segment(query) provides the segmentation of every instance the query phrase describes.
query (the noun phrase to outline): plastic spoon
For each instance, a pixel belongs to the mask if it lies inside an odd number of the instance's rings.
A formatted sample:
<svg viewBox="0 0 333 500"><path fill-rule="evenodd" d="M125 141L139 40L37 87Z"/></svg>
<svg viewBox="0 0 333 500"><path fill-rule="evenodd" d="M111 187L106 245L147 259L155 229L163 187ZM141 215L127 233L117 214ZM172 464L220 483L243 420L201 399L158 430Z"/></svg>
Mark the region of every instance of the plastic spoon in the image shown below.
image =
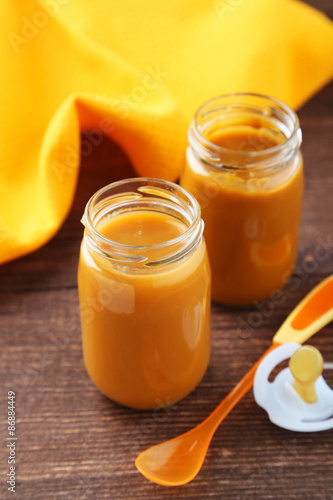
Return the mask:
<svg viewBox="0 0 333 500"><path fill-rule="evenodd" d="M252 387L256 370L262 359L271 351L283 343L291 342L303 343L333 319L333 274L312 290L299 304L287 318L273 338L273 343L260 359L217 407L204 421L194 428L183 434L170 440L154 446L141 453L137 458L135 463L140 472L148 479L159 484L173 486L184 484L192 480L198 473L203 463L211 440L218 426L241 399Z"/></svg>

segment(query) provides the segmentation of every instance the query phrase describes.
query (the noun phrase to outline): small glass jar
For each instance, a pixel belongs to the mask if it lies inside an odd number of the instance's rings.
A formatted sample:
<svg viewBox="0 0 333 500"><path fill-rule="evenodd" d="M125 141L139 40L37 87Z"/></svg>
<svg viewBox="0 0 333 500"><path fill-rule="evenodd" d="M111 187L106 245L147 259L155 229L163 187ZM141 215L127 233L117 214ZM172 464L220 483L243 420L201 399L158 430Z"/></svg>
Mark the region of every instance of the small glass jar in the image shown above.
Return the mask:
<svg viewBox="0 0 333 500"><path fill-rule="evenodd" d="M81 248L78 277L84 361L90 377L101 392L116 402L133 408L148 409L160 407L174 403L184 397L195 388L205 373L209 361L210 345L210 270L203 233L203 223L197 201L181 187L166 181L144 178L134 178L110 184L96 193L87 204L82 221L85 227ZM107 224L121 235L113 240L104 231ZM175 226L180 232L176 237L168 239ZM120 238L129 238L123 243ZM141 244L126 244L135 241Z"/></svg>
<svg viewBox="0 0 333 500"><path fill-rule="evenodd" d="M278 100L262 95L242 93L218 97L207 102L198 110L190 126L188 135L189 143L185 166L181 179L181 185L195 196L200 203L205 224L205 236L212 272L212 297L215 301L230 305L247 305L266 298L284 285L289 278L296 260L303 193L303 162L300 148L302 136L297 115L287 106Z"/></svg>

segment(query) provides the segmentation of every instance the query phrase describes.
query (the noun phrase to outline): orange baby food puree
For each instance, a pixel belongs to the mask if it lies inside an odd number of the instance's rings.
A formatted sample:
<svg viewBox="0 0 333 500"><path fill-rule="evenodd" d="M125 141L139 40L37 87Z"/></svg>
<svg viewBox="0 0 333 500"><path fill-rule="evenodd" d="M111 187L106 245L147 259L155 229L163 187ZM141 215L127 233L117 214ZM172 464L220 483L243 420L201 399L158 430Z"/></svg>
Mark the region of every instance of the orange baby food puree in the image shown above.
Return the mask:
<svg viewBox="0 0 333 500"><path fill-rule="evenodd" d="M265 151L270 154L273 148L285 142L287 137L277 128L273 129L264 118L238 115L237 119L227 121L203 134L205 140L223 150L223 167L206 166L188 147L186 164L180 184L194 195L200 203L205 224L205 235L212 272L212 296L215 301L231 305L246 305L265 298L285 284L292 271L296 259L303 192L303 171L302 156L298 154L272 169L260 169L260 161L256 169L249 165L253 164L256 151L265 156Z"/></svg>
<svg viewBox="0 0 333 500"><path fill-rule="evenodd" d="M210 342L210 271L204 239L190 256L162 266L141 267L132 268L124 264L104 259L90 250L85 241L82 242L78 277L80 298L84 360L89 375L100 391L113 400L124 405L137 408L154 408L173 403L191 392L204 375L209 360ZM135 210L112 216L97 227L98 232L110 240L135 247L151 246L150 259L158 261L160 254L159 244L183 235L187 227L183 222L168 214L152 210Z"/></svg>

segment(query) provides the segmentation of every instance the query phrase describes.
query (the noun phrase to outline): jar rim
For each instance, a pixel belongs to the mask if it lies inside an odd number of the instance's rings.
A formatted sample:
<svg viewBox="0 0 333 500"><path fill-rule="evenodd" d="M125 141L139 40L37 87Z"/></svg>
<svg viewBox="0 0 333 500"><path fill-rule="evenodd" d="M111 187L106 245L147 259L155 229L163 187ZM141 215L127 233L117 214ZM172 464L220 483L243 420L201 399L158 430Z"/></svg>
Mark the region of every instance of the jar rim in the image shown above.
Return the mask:
<svg viewBox="0 0 333 500"><path fill-rule="evenodd" d="M249 158L257 161L243 166L231 166L227 168L237 170L245 168L260 168L257 163L262 163L262 158L268 155L276 156L286 149L292 149L299 148L302 141L302 138L299 121L297 114L287 105L278 99L264 94L249 92L236 92L217 96L203 103L197 110L192 121L189 131L189 139L192 132L194 137L198 142L217 154L224 154L228 155L236 153L239 158ZM234 150L222 147L211 142L203 136L198 128L199 117L209 113L208 108L216 103L217 104L223 100L235 98L235 102L230 104L230 110L237 104L237 98L256 98L267 101L267 103L273 103L278 109L278 106L291 121L293 127L289 136L282 142L275 146L260 150L254 151L250 151ZM247 104L239 102L239 106ZM219 167L219 165L211 165L215 167ZM204 112L207 107L207 113Z"/></svg>
<svg viewBox="0 0 333 500"><path fill-rule="evenodd" d="M92 195L86 205L81 221L85 227L93 236L95 243L98 242L110 247L115 258L121 256L119 260L143 261L146 260L137 256L130 257L131 252L141 252L167 249L178 245L187 240L192 240L194 235L199 231L202 236L203 222L201 218L201 211L199 203L190 193L180 186L174 183L160 179L148 177L133 177L114 182L105 186ZM187 219L189 223L184 232L178 236L169 240L160 243L147 245L131 245L117 242L103 235L95 226L92 215L96 201L104 195L111 189L117 189L127 185L133 188L133 184L136 184L138 188L138 194L131 200L140 199L140 191L144 194L144 187L155 186L161 194L164 188L174 196L179 193L184 199L179 198L181 207L187 210ZM105 257L107 252L102 252ZM127 254L126 259L122 254ZM122 191L118 191L119 197ZM164 200L161 196L161 204ZM131 199L129 197L128 202L130 203Z"/></svg>

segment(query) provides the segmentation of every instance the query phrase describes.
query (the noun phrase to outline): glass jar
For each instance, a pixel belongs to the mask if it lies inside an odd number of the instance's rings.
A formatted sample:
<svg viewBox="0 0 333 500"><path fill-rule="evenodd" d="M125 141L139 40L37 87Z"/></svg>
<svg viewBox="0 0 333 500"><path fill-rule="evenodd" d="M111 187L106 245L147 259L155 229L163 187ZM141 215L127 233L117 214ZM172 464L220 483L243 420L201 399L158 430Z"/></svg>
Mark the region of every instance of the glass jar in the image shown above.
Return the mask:
<svg viewBox="0 0 333 500"><path fill-rule="evenodd" d="M110 184L96 193L87 204L82 221L85 227L80 256L78 277L84 362L91 379L102 393L118 403L134 408L149 409L171 404L184 397L195 388L203 376L208 365L210 348L210 270L203 233L203 223L197 201L181 187L166 181L144 178L134 178Z"/></svg>
<svg viewBox="0 0 333 500"><path fill-rule="evenodd" d="M231 305L247 305L266 298L284 285L292 272L297 257L297 253L303 193L303 162L300 148L302 136L297 115L287 106L278 100L262 95L241 93L218 97L207 102L198 110L190 126L188 135L189 143L184 170L181 179L181 185L195 196L200 203L205 224L205 236L212 272L212 300Z"/></svg>

